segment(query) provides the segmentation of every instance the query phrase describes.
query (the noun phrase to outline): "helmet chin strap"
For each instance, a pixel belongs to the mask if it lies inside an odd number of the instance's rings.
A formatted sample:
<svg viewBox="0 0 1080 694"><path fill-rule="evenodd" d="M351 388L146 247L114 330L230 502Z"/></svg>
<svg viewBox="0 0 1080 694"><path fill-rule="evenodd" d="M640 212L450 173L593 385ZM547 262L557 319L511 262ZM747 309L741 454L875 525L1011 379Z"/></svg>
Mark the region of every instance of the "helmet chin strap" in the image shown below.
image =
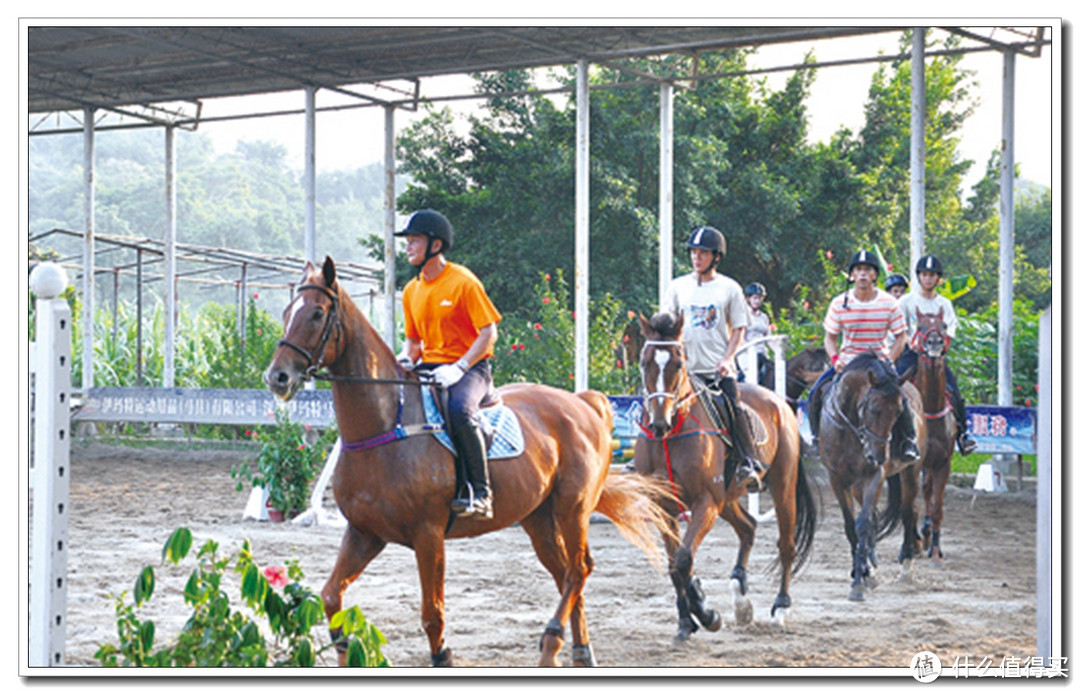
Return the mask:
<svg viewBox="0 0 1080 694"><path fill-rule="evenodd" d="M425 249L425 253L423 261L417 266L413 266L414 272L414 276L419 276L422 272L428 261L438 255L442 251L432 252L432 244L435 239L431 236L427 236L427 241Z"/></svg>

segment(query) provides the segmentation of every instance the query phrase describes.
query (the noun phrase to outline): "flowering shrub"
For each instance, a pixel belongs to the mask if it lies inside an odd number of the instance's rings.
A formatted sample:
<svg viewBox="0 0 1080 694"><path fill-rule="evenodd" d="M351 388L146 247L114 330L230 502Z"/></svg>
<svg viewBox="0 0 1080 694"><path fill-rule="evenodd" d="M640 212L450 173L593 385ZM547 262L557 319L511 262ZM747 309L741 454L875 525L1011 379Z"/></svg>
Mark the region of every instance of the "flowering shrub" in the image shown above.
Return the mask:
<svg viewBox="0 0 1080 694"><path fill-rule="evenodd" d="M497 384L526 381L545 384L573 391L578 389L574 382L575 360L574 312L570 307L569 287L561 271L557 271L554 276L545 273L533 289L536 313L526 318L510 317L500 325L500 337L496 349L497 367L494 373ZM628 313L621 303L608 294L601 299L590 301L589 330L589 387L613 394L637 392L640 377L636 368L626 368L618 351L628 320Z"/></svg>
<svg viewBox="0 0 1080 694"><path fill-rule="evenodd" d="M238 481L236 487L238 492L243 491L245 479L254 487L261 487L267 491L271 505L288 519L307 508L311 483L319 473L327 455L328 449L337 437L336 429L328 429L320 435L312 434L311 427L290 421L285 410L279 410L275 415L276 425L245 431L250 438L263 442L254 469L249 465L232 468L231 476ZM316 438L315 443L309 443L308 437Z"/></svg>
<svg viewBox="0 0 1080 694"><path fill-rule="evenodd" d="M94 655L103 666L164 667L311 667L329 650L334 649L334 643L321 644L310 631L324 620L324 609L320 597L300 582L304 575L296 560L284 567L268 567L260 571L246 539L237 553L220 558L218 543L209 539L196 554L197 564L183 590L185 603L192 608L192 614L172 643L155 648L156 629L153 621L140 619L137 610L150 600L157 585L153 566L145 566L135 581L133 603L127 603L127 591L115 598L119 644L103 643ZM348 642L347 659L349 666L390 666L380 650L386 638L354 607L336 614L330 626L341 631ZM187 556L192 546L192 533L184 527L175 530L163 548L161 560L177 565ZM223 586L223 577L230 572L240 577L240 598L255 618L235 609ZM270 640L263 634L264 627L269 627Z"/></svg>

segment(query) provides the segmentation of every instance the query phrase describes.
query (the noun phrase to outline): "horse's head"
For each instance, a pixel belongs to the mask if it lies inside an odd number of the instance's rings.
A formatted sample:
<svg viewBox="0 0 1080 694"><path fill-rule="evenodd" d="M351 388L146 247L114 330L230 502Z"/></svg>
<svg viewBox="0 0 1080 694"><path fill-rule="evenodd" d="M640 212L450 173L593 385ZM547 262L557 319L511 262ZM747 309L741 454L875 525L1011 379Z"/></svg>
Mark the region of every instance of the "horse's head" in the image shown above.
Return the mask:
<svg viewBox="0 0 1080 694"><path fill-rule="evenodd" d="M837 400L845 416L859 438L865 459L874 466L882 465L889 460L889 447L893 427L902 410L903 404L900 378L873 354L864 354L856 357L846 366L838 385Z"/></svg>
<svg viewBox="0 0 1080 694"><path fill-rule="evenodd" d="M929 359L937 359L942 357L946 354L949 344L948 329L944 317L944 309L940 309L937 313L923 313L916 310L917 327L912 346L919 354Z"/></svg>
<svg viewBox="0 0 1080 694"><path fill-rule="evenodd" d="M339 289L334 263L328 255L320 269L309 261L304 268L301 284L297 287L295 298L283 311L284 333L263 376L264 384L276 395L287 400L293 396L303 382L309 380L316 370L333 363L337 359L342 328L339 312Z"/></svg>
<svg viewBox="0 0 1080 694"><path fill-rule="evenodd" d="M672 429L678 394L688 382L689 378L685 370L684 348L681 341L683 322L682 314L658 313L649 320L639 316L641 331L644 337L639 359L644 392L645 418L646 425L653 435L660 438L668 434Z"/></svg>

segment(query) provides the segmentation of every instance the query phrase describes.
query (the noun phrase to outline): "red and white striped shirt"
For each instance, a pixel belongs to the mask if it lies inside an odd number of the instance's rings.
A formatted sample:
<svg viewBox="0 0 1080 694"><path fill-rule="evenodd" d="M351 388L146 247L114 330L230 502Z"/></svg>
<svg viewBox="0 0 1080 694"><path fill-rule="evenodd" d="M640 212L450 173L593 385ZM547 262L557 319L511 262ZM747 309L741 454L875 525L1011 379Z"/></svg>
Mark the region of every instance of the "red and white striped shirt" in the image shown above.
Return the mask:
<svg viewBox="0 0 1080 694"><path fill-rule="evenodd" d="M890 333L897 337L907 331L903 314L896 299L886 292L875 288L873 297L867 301L859 301L851 290L835 297L830 304L823 325L827 333L840 335L842 339L837 365L843 367L858 353L873 352L881 358L887 356L885 338Z"/></svg>

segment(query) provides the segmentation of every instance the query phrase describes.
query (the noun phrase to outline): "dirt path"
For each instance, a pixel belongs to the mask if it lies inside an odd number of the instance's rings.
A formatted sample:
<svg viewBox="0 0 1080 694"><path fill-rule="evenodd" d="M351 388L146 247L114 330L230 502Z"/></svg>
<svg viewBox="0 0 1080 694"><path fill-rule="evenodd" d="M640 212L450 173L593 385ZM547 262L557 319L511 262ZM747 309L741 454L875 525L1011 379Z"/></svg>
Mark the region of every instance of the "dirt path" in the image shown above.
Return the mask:
<svg viewBox="0 0 1080 694"><path fill-rule="evenodd" d="M775 555L776 524L761 524L748 572L755 613L752 625L735 625L727 584L736 549L735 533L721 521L703 544L695 565L712 605L721 611L725 627L717 633L698 632L687 646L674 647L675 615L672 585L608 523L593 523L590 536L596 568L586 587L590 633L598 664L609 667L907 667L916 651L933 650L948 667L958 657L1028 657L1035 652L1035 492L990 495L949 487L942 544L948 561L943 569L918 561L913 585L898 582L898 533L879 544L881 586L862 605L847 601L849 554L836 501L822 485L820 522L813 559L792 585L793 613L785 631L771 627L768 620L777 582L764 571ZM238 493L228 471L243 455L225 452L174 452L93 445L73 446L68 600L67 661L75 665L96 666L93 655L99 644L116 638L112 595L130 589L142 565L159 562L164 541L180 524L192 528L198 544L211 537L230 550L247 537L261 566L298 558L310 585L318 591L335 561L341 529L242 520L246 494ZM522 529L514 527L475 539L447 543L447 641L460 665L489 667L536 666L539 635L558 601L552 580L540 566ZM419 614L419 584L411 551L391 545L346 594L346 604L358 604L389 639L384 652L396 667L427 667L430 662ZM159 567L157 592L146 614L157 621L159 639L173 635L189 614L178 597L191 567L190 561L178 568Z"/></svg>

